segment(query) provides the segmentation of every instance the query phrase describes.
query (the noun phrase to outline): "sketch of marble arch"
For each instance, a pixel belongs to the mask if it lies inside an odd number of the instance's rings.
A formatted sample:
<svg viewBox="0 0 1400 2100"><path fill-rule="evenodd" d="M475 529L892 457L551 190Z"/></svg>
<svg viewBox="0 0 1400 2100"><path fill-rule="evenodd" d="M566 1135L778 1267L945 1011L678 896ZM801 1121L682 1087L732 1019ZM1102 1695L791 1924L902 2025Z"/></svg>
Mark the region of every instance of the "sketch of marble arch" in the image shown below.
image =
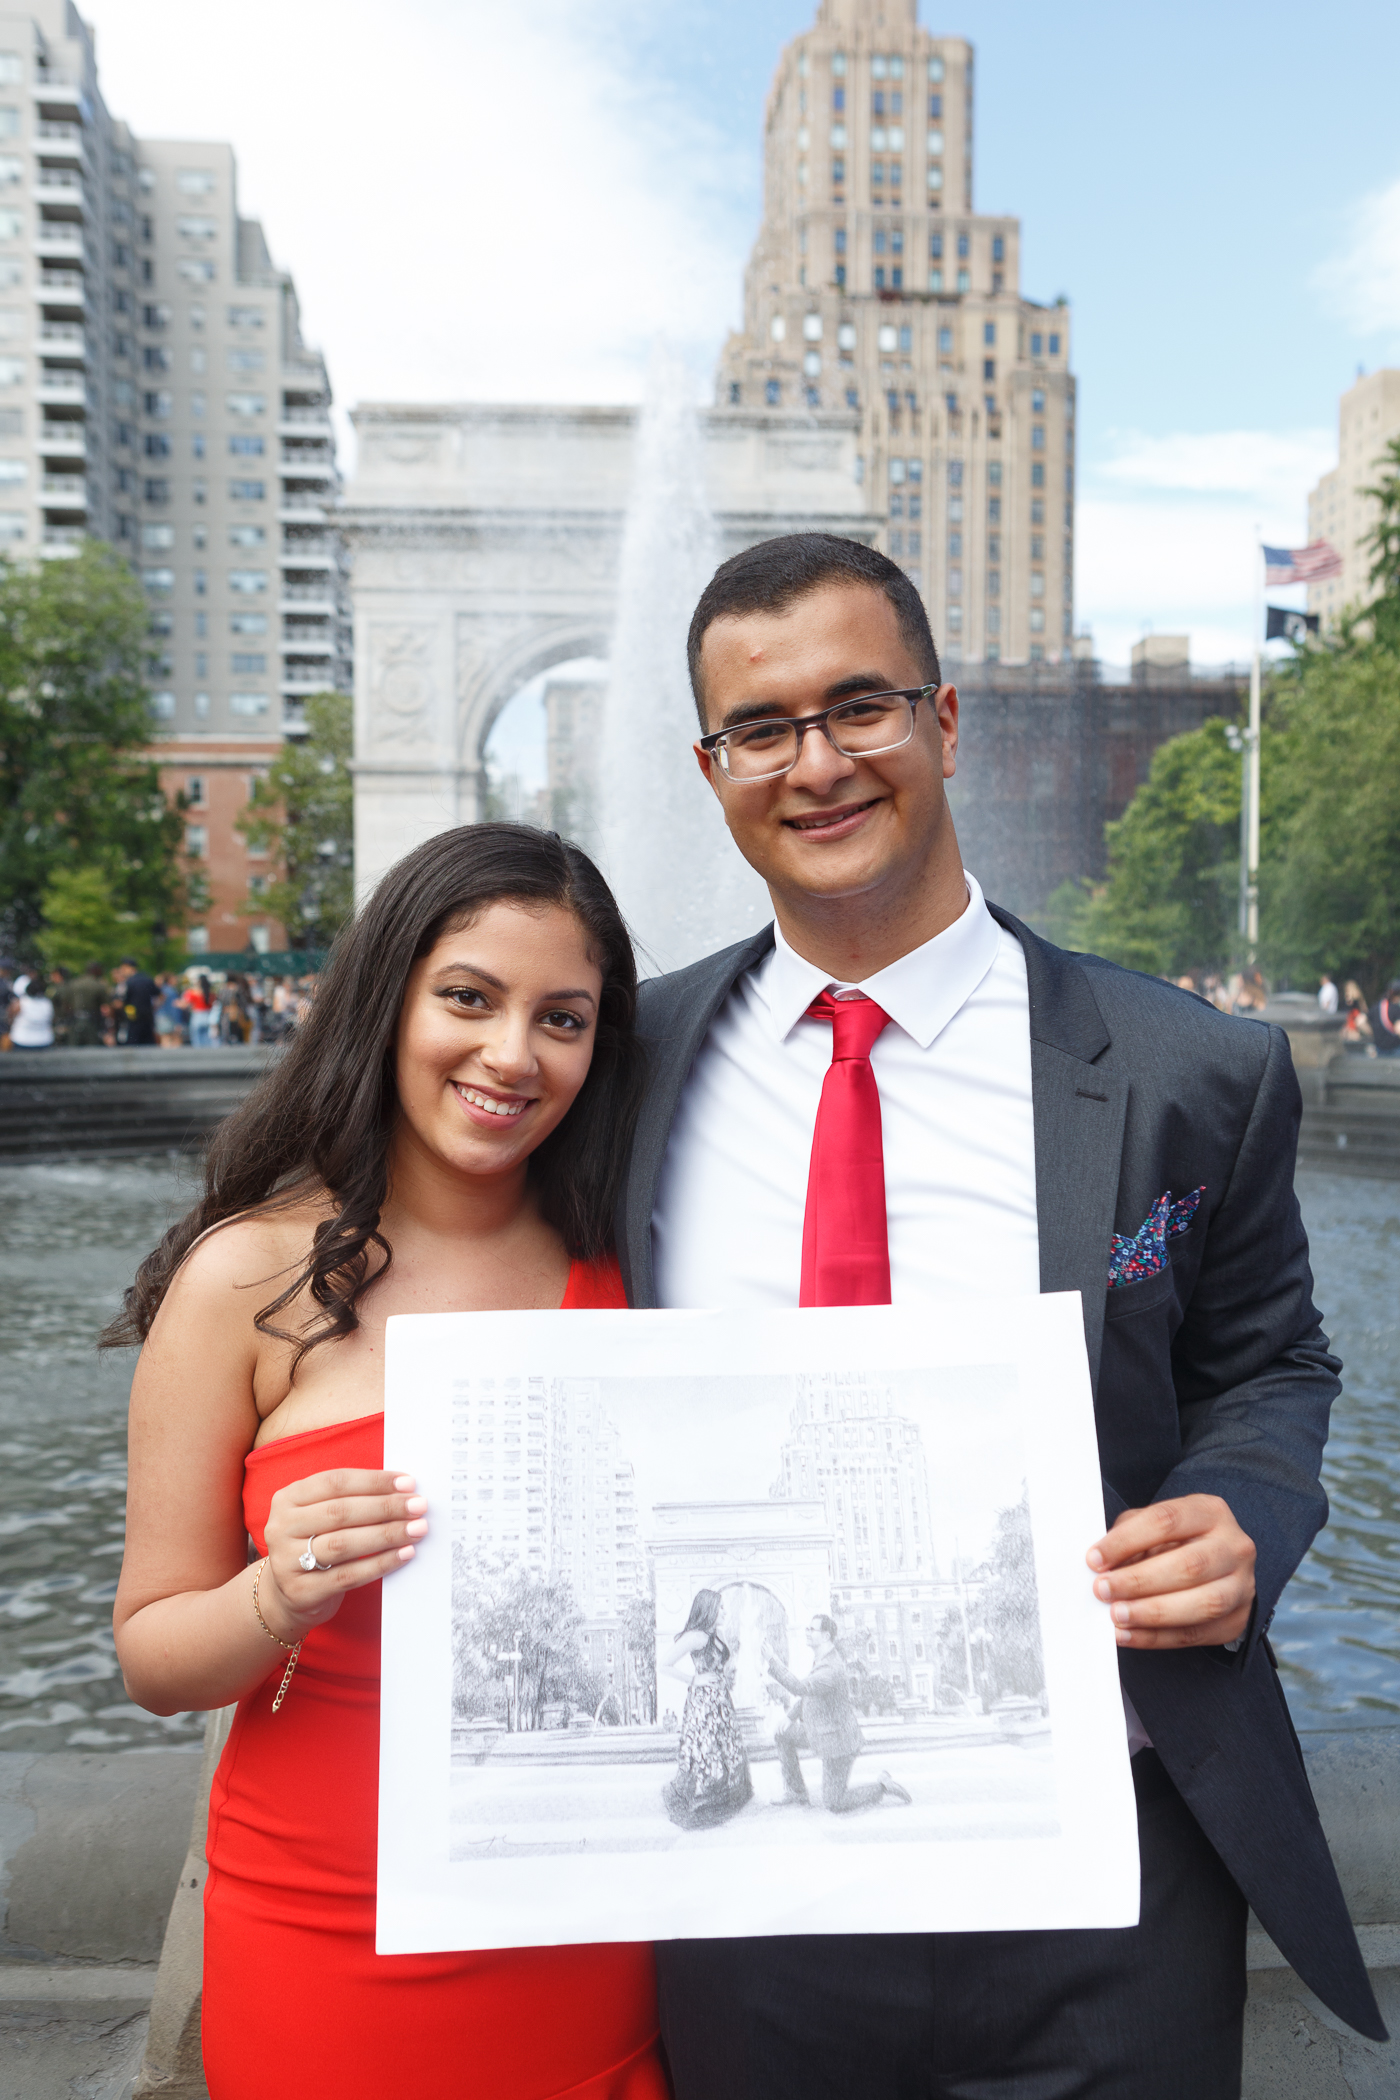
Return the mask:
<svg viewBox="0 0 1400 2100"><path fill-rule="evenodd" d="M362 894L395 859L428 835L481 814L484 742L500 709L529 679L573 657L607 655L614 618L616 573L632 471L636 411L630 408L371 405L354 410L358 461L340 516L350 552L355 625L355 823L357 880ZM870 541L879 522L866 512L857 474L855 414L787 415L716 409L704 415L709 492L726 554L784 532L816 528Z"/></svg>
<svg viewBox="0 0 1400 2100"><path fill-rule="evenodd" d="M771 1594L776 1606L768 1631L783 1623L787 1640L774 1642L802 1665L807 1657L800 1633L814 1613L832 1613L832 1532L821 1499L774 1499L767 1500L663 1504L654 1506L647 1544L654 1567L658 1653L663 1653L686 1622L696 1592L705 1587L724 1592L736 1584ZM741 1708L759 1703L763 1675L757 1654L738 1655L734 1699ZM659 1709L677 1697L675 1681L663 1677L658 1681Z"/></svg>

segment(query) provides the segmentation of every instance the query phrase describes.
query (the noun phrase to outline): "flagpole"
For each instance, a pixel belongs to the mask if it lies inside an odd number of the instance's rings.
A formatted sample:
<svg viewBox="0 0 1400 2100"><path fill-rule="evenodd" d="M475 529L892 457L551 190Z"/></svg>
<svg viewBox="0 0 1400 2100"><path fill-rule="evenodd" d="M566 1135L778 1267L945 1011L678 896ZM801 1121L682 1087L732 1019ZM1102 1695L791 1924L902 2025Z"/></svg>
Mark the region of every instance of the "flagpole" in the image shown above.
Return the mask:
<svg viewBox="0 0 1400 2100"><path fill-rule="evenodd" d="M1258 884L1260 815L1261 636L1263 623L1263 567L1262 540L1256 525L1253 646L1251 664L1249 720L1244 761L1245 793L1242 815L1243 876L1242 895L1246 968L1256 967L1258 941Z"/></svg>

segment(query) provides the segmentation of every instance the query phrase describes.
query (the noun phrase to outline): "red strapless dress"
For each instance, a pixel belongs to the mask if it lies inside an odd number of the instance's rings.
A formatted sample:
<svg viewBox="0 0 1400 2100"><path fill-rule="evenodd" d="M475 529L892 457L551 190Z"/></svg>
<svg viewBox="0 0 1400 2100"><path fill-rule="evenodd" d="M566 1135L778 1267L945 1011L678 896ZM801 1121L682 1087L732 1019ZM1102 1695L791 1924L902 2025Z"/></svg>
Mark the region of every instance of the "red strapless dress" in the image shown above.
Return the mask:
<svg viewBox="0 0 1400 2100"><path fill-rule="evenodd" d="M424 1956L377 1956L374 1950L378 1771L380 1587L352 1592L335 1618L308 1637L284 1704L274 1718L270 1702L286 1658L270 1660L268 1683L241 1702L210 1794L202 2048L211 2100L302 2100L328 2087L341 2100L379 2100L398 2091L426 2100L665 2100L670 2088L660 2058L651 1946L607 1944ZM245 1522L260 1552L272 1495L281 1487L328 1466L380 1469L384 1462L381 1414L275 1440L247 1456L244 1495ZM615 1264L573 1265L565 1309L623 1307L625 1300Z"/></svg>

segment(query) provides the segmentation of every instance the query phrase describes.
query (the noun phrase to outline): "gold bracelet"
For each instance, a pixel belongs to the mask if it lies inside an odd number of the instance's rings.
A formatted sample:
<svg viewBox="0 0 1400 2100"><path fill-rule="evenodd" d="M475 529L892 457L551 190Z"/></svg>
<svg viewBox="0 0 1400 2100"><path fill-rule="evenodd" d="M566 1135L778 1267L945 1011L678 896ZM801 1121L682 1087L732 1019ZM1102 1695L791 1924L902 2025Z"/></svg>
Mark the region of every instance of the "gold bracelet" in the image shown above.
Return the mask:
<svg viewBox="0 0 1400 2100"><path fill-rule="evenodd" d="M261 1610L259 1599L259 1587L262 1574L269 1564L265 1556L259 1563L254 1577L252 1599L256 1616L260 1625L269 1638L282 1648L289 1651L290 1657L278 1690L273 1701L272 1710L275 1714L280 1708L299 1659L302 1643L300 1639L294 1644L283 1641L268 1625Z"/></svg>

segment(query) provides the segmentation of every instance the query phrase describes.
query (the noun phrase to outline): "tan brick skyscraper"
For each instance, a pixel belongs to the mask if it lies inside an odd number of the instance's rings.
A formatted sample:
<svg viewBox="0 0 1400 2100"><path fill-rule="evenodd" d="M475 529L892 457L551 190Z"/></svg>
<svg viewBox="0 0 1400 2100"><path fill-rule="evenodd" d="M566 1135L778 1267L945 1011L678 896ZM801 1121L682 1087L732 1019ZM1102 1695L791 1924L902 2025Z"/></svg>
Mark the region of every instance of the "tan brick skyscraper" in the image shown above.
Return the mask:
<svg viewBox="0 0 1400 2100"><path fill-rule="evenodd" d="M766 105L764 218L745 274L744 329L730 337L720 361L718 403L858 413L869 504L887 520L880 544L909 571L926 600L939 648L948 661L1056 661L1069 654L1073 622L1074 405L1067 304L1040 307L1019 295L1019 220L973 213L973 50L968 42L919 29L915 0L822 0L814 28L785 47Z"/></svg>

